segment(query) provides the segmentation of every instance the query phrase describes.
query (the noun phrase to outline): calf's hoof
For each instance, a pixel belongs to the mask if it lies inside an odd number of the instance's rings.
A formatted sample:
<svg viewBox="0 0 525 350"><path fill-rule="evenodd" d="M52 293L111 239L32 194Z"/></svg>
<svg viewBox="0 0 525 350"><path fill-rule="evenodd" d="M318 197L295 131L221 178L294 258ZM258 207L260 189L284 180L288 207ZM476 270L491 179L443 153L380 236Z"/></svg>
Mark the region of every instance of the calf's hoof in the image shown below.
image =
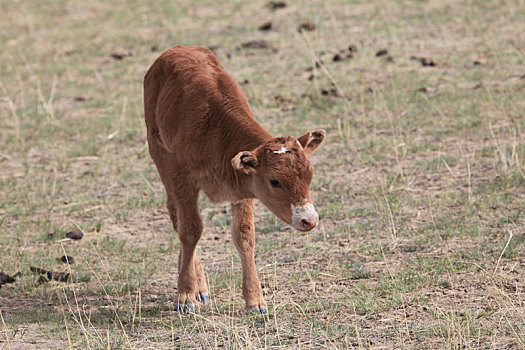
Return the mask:
<svg viewBox="0 0 525 350"><path fill-rule="evenodd" d="M179 314L183 314L188 313L195 312L195 304L193 303L184 303L186 304L177 303L176 306L177 311Z"/></svg>
<svg viewBox="0 0 525 350"><path fill-rule="evenodd" d="M197 301L202 303L206 305L209 301L210 298L208 293L206 292L202 292L204 293L197 293L196 295L196 299Z"/></svg>
<svg viewBox="0 0 525 350"><path fill-rule="evenodd" d="M267 307L262 305L261 306L251 307L253 308L249 308L246 310L250 313L257 314L268 314Z"/></svg>
<svg viewBox="0 0 525 350"><path fill-rule="evenodd" d="M184 313L195 312L196 308L196 301L203 304L207 304L210 299L208 292L201 292L203 293L188 294L187 293L185 297L180 295L177 298L177 302L176 306L177 312L182 314Z"/></svg>

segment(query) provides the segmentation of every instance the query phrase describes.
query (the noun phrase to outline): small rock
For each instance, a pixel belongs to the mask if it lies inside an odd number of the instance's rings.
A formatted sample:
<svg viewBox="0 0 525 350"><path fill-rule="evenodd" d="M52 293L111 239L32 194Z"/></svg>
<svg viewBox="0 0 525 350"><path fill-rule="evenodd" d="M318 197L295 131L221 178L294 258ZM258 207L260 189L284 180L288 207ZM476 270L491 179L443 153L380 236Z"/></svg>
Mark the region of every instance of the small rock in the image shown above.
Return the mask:
<svg viewBox="0 0 525 350"><path fill-rule="evenodd" d="M388 50L386 49L381 49L377 51L375 55L377 57L383 56L388 54Z"/></svg>
<svg viewBox="0 0 525 350"><path fill-rule="evenodd" d="M300 32L304 30L308 31L312 31L316 29L316 27L314 23L312 22L303 22L305 23L300 24L297 29Z"/></svg>
<svg viewBox="0 0 525 350"><path fill-rule="evenodd" d="M352 46L351 44L348 48L348 51L353 54L357 52L357 46L352 44Z"/></svg>
<svg viewBox="0 0 525 350"><path fill-rule="evenodd" d="M266 22L262 24L257 28L262 31L267 31L271 29L272 29L272 23L273 22L269 21L267 22Z"/></svg>
<svg viewBox="0 0 525 350"><path fill-rule="evenodd" d="M82 102L86 100L86 98L82 96L76 96L75 98L74 96L74 101L78 102Z"/></svg>
<svg viewBox="0 0 525 350"><path fill-rule="evenodd" d="M158 51L158 47L155 45L154 45L150 47L150 51L153 52L154 52Z"/></svg>
<svg viewBox="0 0 525 350"><path fill-rule="evenodd" d="M66 237L71 239L74 240L79 240L83 238L83 233L79 231L71 231L66 233Z"/></svg>

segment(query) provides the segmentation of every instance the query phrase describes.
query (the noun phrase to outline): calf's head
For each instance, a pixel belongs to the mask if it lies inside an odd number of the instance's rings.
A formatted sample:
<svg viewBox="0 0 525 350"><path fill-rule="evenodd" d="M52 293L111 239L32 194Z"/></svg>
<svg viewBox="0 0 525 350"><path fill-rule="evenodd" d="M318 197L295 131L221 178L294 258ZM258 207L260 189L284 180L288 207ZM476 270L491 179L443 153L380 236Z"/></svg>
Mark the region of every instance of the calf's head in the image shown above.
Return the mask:
<svg viewBox="0 0 525 350"><path fill-rule="evenodd" d="M291 137L283 137L275 138L254 150L239 152L232 160L233 168L251 177L250 185L252 193L279 218L299 231L310 231L319 224L319 216L312 203L309 189L313 172L308 156L314 152L324 140L326 134L324 130L315 130L295 139Z"/></svg>

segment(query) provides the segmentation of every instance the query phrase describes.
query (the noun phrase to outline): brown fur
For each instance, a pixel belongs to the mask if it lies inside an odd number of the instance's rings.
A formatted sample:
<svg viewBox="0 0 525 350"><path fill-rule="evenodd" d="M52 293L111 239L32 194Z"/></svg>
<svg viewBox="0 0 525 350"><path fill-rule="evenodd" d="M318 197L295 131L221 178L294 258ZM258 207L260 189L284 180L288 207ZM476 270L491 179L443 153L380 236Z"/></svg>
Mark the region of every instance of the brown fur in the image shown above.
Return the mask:
<svg viewBox="0 0 525 350"><path fill-rule="evenodd" d="M243 294L247 308L263 308L266 304L263 299L254 261L254 242L253 205L255 197L260 200L281 219L288 223L292 222L291 204L298 206L311 201L309 187L312 176L312 167L306 155L314 152L325 137L324 130L319 130L305 134L297 140L291 137L275 138L255 121L244 93L235 81L227 74L211 51L205 48L176 46L167 50L155 61L146 74L144 82L144 106L150 155L155 163L167 193L167 205L174 228L178 232L181 244L179 261L178 301L181 305L194 303L208 291L202 267L195 253L195 247L202 233L202 221L199 214L197 201L199 190L204 191L212 201L231 201L233 214L232 233L233 241L240 255L243 269ZM304 230L312 229L318 223L303 219ZM279 181L279 188L273 187L268 180ZM288 151L274 154L285 146Z"/></svg>

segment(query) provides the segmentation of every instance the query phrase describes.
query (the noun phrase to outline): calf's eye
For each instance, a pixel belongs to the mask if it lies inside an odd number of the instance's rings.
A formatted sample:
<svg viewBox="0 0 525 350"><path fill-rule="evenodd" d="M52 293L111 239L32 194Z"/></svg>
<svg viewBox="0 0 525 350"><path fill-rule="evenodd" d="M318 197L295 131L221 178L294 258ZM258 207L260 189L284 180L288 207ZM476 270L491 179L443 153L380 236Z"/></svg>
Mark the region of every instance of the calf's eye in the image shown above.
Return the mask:
<svg viewBox="0 0 525 350"><path fill-rule="evenodd" d="M280 185L279 181L271 179L270 182L269 180L271 186L275 188L279 188L281 187L281 183Z"/></svg>

